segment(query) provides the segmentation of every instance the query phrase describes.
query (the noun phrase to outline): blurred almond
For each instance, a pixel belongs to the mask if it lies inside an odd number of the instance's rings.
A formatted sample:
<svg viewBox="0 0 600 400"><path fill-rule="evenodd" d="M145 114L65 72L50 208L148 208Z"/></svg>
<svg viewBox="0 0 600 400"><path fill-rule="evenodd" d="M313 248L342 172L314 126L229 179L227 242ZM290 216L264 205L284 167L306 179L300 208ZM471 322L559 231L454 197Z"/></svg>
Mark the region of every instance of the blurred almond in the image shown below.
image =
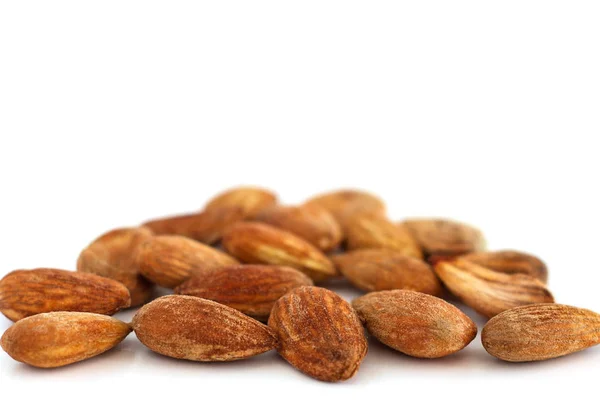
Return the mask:
<svg viewBox="0 0 600 400"><path fill-rule="evenodd" d="M209 299L241 311L245 314L263 321L267 320L274 304L279 298L295 288L303 286L309 286L313 284L310 278L297 270L290 267L267 265L237 265L212 270L208 270L193 277L175 289L176 294L189 295Z"/></svg>
<svg viewBox="0 0 600 400"><path fill-rule="evenodd" d="M265 189L254 187L237 187L224 192L215 197L207 203L205 210L210 211L223 208L227 209L232 208L241 210L242 214L247 218L253 218L263 209L273 206L277 203L277 196L272 192Z"/></svg>
<svg viewBox="0 0 600 400"><path fill-rule="evenodd" d="M139 340L154 352L174 358L198 361L228 361L246 358L274 349L277 343L276 337L270 328L234 309L212 301L191 296L171 295L161 297L142 307L134 316L132 326Z"/></svg>
<svg viewBox="0 0 600 400"><path fill-rule="evenodd" d="M394 290L371 293L354 300L352 304L361 319L365 324L369 333L388 346L410 356L421 358L438 358L452 354L466 347L476 336L477 328L474 322L457 308L451 304L436 297L421 293L403 290Z"/></svg>
<svg viewBox="0 0 600 400"><path fill-rule="evenodd" d="M307 275L316 282L336 275L337 271L330 260L318 249L303 239L291 233L263 223L255 222L243 222L235 225L225 233L222 243L227 252L245 263L279 265L284 265L294 267Z"/></svg>
<svg viewBox="0 0 600 400"><path fill-rule="evenodd" d="M148 239L138 247L136 254L136 262L142 274L151 281L163 287L174 288L199 272L224 266L240 264L236 259L218 250L182 236L170 235L158 235Z"/></svg>
<svg viewBox="0 0 600 400"><path fill-rule="evenodd" d="M383 249L361 249L330 257L338 269L354 286L366 291L376 291L398 289L412 290L437 296L441 295L441 284L430 266L423 261L403 255L395 250Z"/></svg>
<svg viewBox="0 0 600 400"><path fill-rule="evenodd" d="M346 189L326 193L313 197L306 202L305 204L316 205L324 208L334 216L343 229L347 219L357 214L363 214L374 215L384 217L386 212L386 208L384 202L378 197L367 192L353 189Z"/></svg>
<svg viewBox="0 0 600 400"><path fill-rule="evenodd" d="M17 270L10 273L0 280L0 311L8 318L15 321L37 314L55 311L77 311L111 315L123 308L130 307L130 294L124 285L114 280L98 276L94 274L53 269L40 268L31 270Z"/></svg>
<svg viewBox="0 0 600 400"><path fill-rule="evenodd" d="M152 236L152 231L143 227L138 228L127 228L112 230L97 238L86 248L81 253L77 262L77 271L91 273L116 280L126 286L130 293L131 299L131 307L137 306L146 302L151 297L154 285L141 275L133 257L136 249L143 241Z"/></svg>
<svg viewBox="0 0 600 400"><path fill-rule="evenodd" d="M490 318L504 311L515 307L538 303L553 303L554 299L544 283L528 275L520 274L505 274L488 269L466 260L459 258L453 261L437 263L434 268L438 276L450 291L467 305L486 317Z"/></svg>
<svg viewBox="0 0 600 400"><path fill-rule="evenodd" d="M333 292L323 288L305 286L292 291L279 299L273 308L268 324L279 337L278 353L298 370L314 378L324 381L334 382L349 379L356 373L367 352L367 343L362 325L350 304Z"/></svg>
<svg viewBox="0 0 600 400"><path fill-rule="evenodd" d="M460 257L466 260L477 264L483 267L507 274L525 274L538 279L543 282L547 282L548 272L546 265L538 257L521 252L509 250L504 251L482 252L468 254Z"/></svg>

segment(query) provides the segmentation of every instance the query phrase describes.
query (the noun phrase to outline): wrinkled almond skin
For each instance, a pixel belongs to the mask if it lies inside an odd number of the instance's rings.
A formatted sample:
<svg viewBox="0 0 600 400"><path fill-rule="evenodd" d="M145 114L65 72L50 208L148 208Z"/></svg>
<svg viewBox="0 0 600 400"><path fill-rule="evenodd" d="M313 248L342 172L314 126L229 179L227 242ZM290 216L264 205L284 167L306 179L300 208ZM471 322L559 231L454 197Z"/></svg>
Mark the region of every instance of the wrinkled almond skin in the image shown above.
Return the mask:
<svg viewBox="0 0 600 400"><path fill-rule="evenodd" d="M406 256L423 259L423 254L419 246L410 234L408 230L384 218L368 215L357 215L346 221L344 228L347 238L347 246L349 250L373 248L384 248L397 251Z"/></svg>
<svg viewBox="0 0 600 400"><path fill-rule="evenodd" d="M270 328L234 309L212 301L191 296L171 295L161 297L142 307L134 316L132 326L139 340L154 352L174 358L198 361L231 361L250 357L274 349L277 343L276 337Z"/></svg>
<svg viewBox="0 0 600 400"><path fill-rule="evenodd" d="M207 269L212 269L224 266L240 264L237 260L218 250L182 236L170 235L159 235L148 239L137 248L135 259L140 271L146 278L160 286L168 288L173 288L179 285L197 273Z"/></svg>
<svg viewBox="0 0 600 400"><path fill-rule="evenodd" d="M367 213L372 214L385 215L386 209L385 203L378 197L368 192L352 189L342 189L315 196L307 200L306 204L314 204L322 207L328 210L337 220L342 220L351 215L357 213Z"/></svg>
<svg viewBox="0 0 600 400"><path fill-rule="evenodd" d="M520 274L504 274L482 267L477 264L459 258L453 261L436 263L434 269L440 279L451 292L467 305L486 317L490 318L506 310L524 305L540 303L553 303L554 299L544 283L528 275Z"/></svg>
<svg viewBox="0 0 600 400"><path fill-rule="evenodd" d="M267 265L237 265L206 271L193 277L175 289L176 294L188 295L212 300L233 308L261 321L266 321L270 314L272 307L279 298L297 287L314 285L312 280L301 272L291 267Z"/></svg>
<svg viewBox="0 0 600 400"><path fill-rule="evenodd" d="M509 250L502 251L482 252L472 253L460 257L464 259L475 263L483 267L507 274L525 274L536 278L545 283L547 282L548 274L547 268L543 261L532 255L521 252Z"/></svg>
<svg viewBox="0 0 600 400"><path fill-rule="evenodd" d="M471 319L450 303L436 297L421 293L403 290L394 290L371 293L354 300L352 304L371 335L389 347L408 355L420 358L438 358L452 354L466 347L475 337L477 333L477 327Z"/></svg>
<svg viewBox="0 0 600 400"><path fill-rule="evenodd" d="M265 189L254 187L237 187L224 192L218 195L208 202L205 208L208 211L226 208L236 208L241 210L245 218L253 218L262 210L274 206L277 202L277 196L272 192Z"/></svg>
<svg viewBox="0 0 600 400"><path fill-rule="evenodd" d="M67 365L93 357L111 349L120 343L131 331L129 325L114 318L97 314L77 312L52 312L32 316L19 321L9 328L3 335L1 341L2 348L15 360L40 368L52 368Z"/></svg>
<svg viewBox="0 0 600 400"><path fill-rule="evenodd" d="M141 275L133 257L138 246L154 234L149 229L142 227L138 228L123 228L110 231L94 240L90 245L81 252L77 262L77 271L91 273L121 282L129 290L131 298L131 307L135 307L148 301L152 295L154 285Z"/></svg>
<svg viewBox="0 0 600 400"><path fill-rule="evenodd" d="M592 311L565 305L553 304L536 304L516 308L506 311L489 320L482 330L482 344L489 354L503 360L513 362L521 362L545 360L564 356L600 344L600 315Z"/></svg>
<svg viewBox="0 0 600 400"><path fill-rule="evenodd" d="M145 223L144 226L150 229L157 235L181 235L198 241L207 244L215 244L220 240L225 229L237 222L242 220L246 217L243 209L234 207L228 208L219 208L198 213L175 216L152 220Z"/></svg>
<svg viewBox="0 0 600 400"><path fill-rule="evenodd" d="M0 280L0 310L9 320L16 321L37 314L55 311L76 311L110 315L130 305L130 294L124 285L114 280L87 273L53 269L40 268L31 270L17 270L10 273Z"/></svg>
<svg viewBox="0 0 600 400"><path fill-rule="evenodd" d="M477 229L468 225L459 222L443 219L409 219L397 225L407 228L410 233L415 239L426 256L435 259L443 257L460 255L472 252L485 250L486 245L485 240L481 232Z"/></svg>
<svg viewBox="0 0 600 400"><path fill-rule="evenodd" d="M367 352L367 343L360 320L348 302L332 291L323 288L306 286L294 290L280 298L276 303L271 313L268 324L279 337L278 353L293 366L302 372L318 380L333 382L349 379L356 373Z"/></svg>
<svg viewBox="0 0 600 400"><path fill-rule="evenodd" d="M441 295L442 287L432 268L426 263L420 260L403 255L395 250L383 249L361 249L333 256L331 258L337 268L353 285L362 290L370 292L375 291L399 289L412 290L436 296Z"/></svg>
<svg viewBox="0 0 600 400"><path fill-rule="evenodd" d="M235 225L225 232L222 243L226 251L243 262L256 264L284 265L296 268L307 275L316 282L324 280L337 274L332 262L318 249L303 239L291 233L263 223L255 222L243 222Z"/></svg>
<svg viewBox="0 0 600 400"><path fill-rule="evenodd" d="M325 208L315 205L306 205L291 207L285 207L281 206L268 208L259 213L256 219L257 220L293 233L307 241L324 252L328 252L336 248L340 245L342 238L342 232L340 227L335 218Z"/></svg>

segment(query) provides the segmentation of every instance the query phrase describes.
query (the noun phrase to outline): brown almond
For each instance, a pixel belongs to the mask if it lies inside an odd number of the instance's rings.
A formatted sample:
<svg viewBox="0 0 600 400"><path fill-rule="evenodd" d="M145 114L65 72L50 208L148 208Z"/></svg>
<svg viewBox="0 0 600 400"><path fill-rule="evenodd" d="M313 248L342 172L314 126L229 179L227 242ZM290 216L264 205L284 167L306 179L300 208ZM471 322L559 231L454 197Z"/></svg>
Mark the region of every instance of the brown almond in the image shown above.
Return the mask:
<svg viewBox="0 0 600 400"><path fill-rule="evenodd" d="M538 303L553 303L554 299L544 283L528 275L520 274L509 275L491 270L463 259L459 258L453 261L437 263L434 268L438 276L451 292L467 305L486 317L490 318L506 310L520 306Z"/></svg>
<svg viewBox="0 0 600 400"><path fill-rule="evenodd" d="M521 362L545 360L564 356L600 344L600 314L584 309L565 305L553 304L536 304L516 308L505 311L489 320L482 330L482 343L487 352L493 356L506 361L515 362Z"/></svg>
<svg viewBox="0 0 600 400"><path fill-rule="evenodd" d="M208 211L226 208L235 208L240 210L246 218L253 218L263 209L273 206L277 203L277 196L272 192L265 189L254 187L237 187L224 192L218 195L208 202L205 208Z"/></svg>
<svg viewBox="0 0 600 400"><path fill-rule="evenodd" d="M324 252L330 251L338 247L342 239L342 234L341 229L335 218L325 208L315 205L306 205L291 207L283 207L283 206L267 208L257 215L257 220L293 233L309 242Z"/></svg>
<svg viewBox="0 0 600 400"><path fill-rule="evenodd" d="M138 228L123 228L110 231L94 240L90 245L81 252L77 262L77 271L91 273L121 282L129 290L131 298L131 307L135 307L148 301L152 295L154 285L141 275L133 257L136 249L143 241L152 236L152 231L143 227Z"/></svg>
<svg viewBox="0 0 600 400"><path fill-rule="evenodd" d="M277 342L275 334L265 325L249 317L234 309L212 301L191 296L172 295L159 298L141 308L134 316L132 326L139 340L154 352L174 358L198 361L228 361L246 358L274 349Z"/></svg>
<svg viewBox="0 0 600 400"><path fill-rule="evenodd" d="M258 222L243 222L235 225L225 233L222 243L227 252L245 263L259 264L282 265L294 267L307 275L316 282L335 276L337 272L331 261L318 249L303 239L289 232Z"/></svg>
<svg viewBox="0 0 600 400"><path fill-rule="evenodd" d="M322 207L329 211L343 228L347 219L357 214L366 214L384 217L386 212L386 207L384 202L378 197L368 192L352 189L345 189L326 193L313 197L306 202L306 204L315 205Z"/></svg>
<svg viewBox="0 0 600 400"><path fill-rule="evenodd" d="M423 254L420 248L407 229L393 223L385 218L368 215L357 215L346 221L344 228L347 238L347 246L349 250L372 248L383 248L395 250L406 256L422 259Z"/></svg>
<svg viewBox="0 0 600 400"><path fill-rule="evenodd" d="M436 296L441 295L442 287L432 268L426 263L420 260L403 255L395 250L383 249L361 249L331 257L336 267L353 285L364 291L375 291L399 289L412 290Z"/></svg>
<svg viewBox="0 0 600 400"><path fill-rule="evenodd" d="M36 315L20 320L8 329L1 338L1 345L5 352L17 361L41 368L54 368L85 360L110 350L121 342L131 331L129 325L114 318L103 315L79 312L51 312Z"/></svg>
<svg viewBox="0 0 600 400"><path fill-rule="evenodd" d="M179 285L197 273L208 269L212 269L224 266L240 264L237 260L218 250L182 236L170 235L158 235L148 239L138 247L136 254L136 262L140 271L146 278L162 287L173 288Z"/></svg>
<svg viewBox="0 0 600 400"><path fill-rule="evenodd" d="M312 279L292 267L265 265L235 265L206 271L193 277L175 289L175 293L209 299L236 309L252 317L263 321L267 320L274 304L279 298L297 287L313 285Z"/></svg>
<svg viewBox="0 0 600 400"><path fill-rule="evenodd" d="M486 268L500 272L510 274L523 274L531 276L538 279L543 282L547 282L548 274L547 268L543 261L532 255L521 252L509 250L502 251L482 252L473 253L462 256L461 258L475 263Z"/></svg>
<svg viewBox="0 0 600 400"><path fill-rule="evenodd" d="M87 273L53 269L40 268L31 270L17 270L10 273L0 280L0 311L8 318L14 321L37 314L55 311L77 311L111 315L130 305L130 294L124 285L114 280Z"/></svg>
<svg viewBox="0 0 600 400"><path fill-rule="evenodd" d="M394 290L371 293L354 300L352 304L370 334L389 347L408 355L420 358L438 358L452 354L466 347L476 336L477 328L474 322L456 307L449 303L436 297L421 293L403 290Z"/></svg>
<svg viewBox="0 0 600 400"><path fill-rule="evenodd" d="M334 382L349 379L356 373L367 352L367 343L362 326L355 312L347 302L332 291L322 288L306 286L296 289L282 297L277 301L271 313L268 324L277 334L279 338L278 353L298 370L312 377L323 381Z"/></svg>

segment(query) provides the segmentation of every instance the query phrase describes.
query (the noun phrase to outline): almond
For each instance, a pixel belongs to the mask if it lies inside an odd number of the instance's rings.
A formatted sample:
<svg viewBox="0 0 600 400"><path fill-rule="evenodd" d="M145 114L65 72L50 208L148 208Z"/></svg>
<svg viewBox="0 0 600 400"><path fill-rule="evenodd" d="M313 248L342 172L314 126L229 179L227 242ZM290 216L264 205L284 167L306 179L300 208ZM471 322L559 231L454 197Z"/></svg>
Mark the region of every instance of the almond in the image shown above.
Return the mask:
<svg viewBox="0 0 600 400"><path fill-rule="evenodd" d="M383 249L362 249L330 257L338 269L354 286L366 291L376 291L398 289L412 290L437 296L441 295L441 284L430 266L426 263L420 260L403 255L395 250Z"/></svg>
<svg viewBox="0 0 600 400"><path fill-rule="evenodd" d="M491 270L463 259L459 258L453 261L437 263L434 268L436 273L449 290L467 305L486 317L490 318L508 309L529 304L554 302L553 297L546 287L544 283L528 275L520 274L509 275Z"/></svg>
<svg viewBox="0 0 600 400"><path fill-rule="evenodd" d="M324 208L332 214L343 228L347 219L357 214L366 214L384 217L386 212L386 207L383 201L378 197L372 194L363 191L352 189L346 189L326 193L313 197L306 202L305 204L316 205Z"/></svg>
<svg viewBox="0 0 600 400"><path fill-rule="evenodd" d="M50 368L63 366L94 357L111 349L121 342L131 331L129 325L114 318L97 314L78 312L51 312L36 315L20 320L8 329L1 338L1 346L14 360L42 368Z"/></svg>
<svg viewBox="0 0 600 400"><path fill-rule="evenodd" d="M385 218L368 215L356 215L346 221L344 228L347 238L347 246L349 250L371 248L383 248L395 250L406 256L422 259L423 255L420 248L417 243L406 229L393 223Z"/></svg>
<svg viewBox="0 0 600 400"><path fill-rule="evenodd" d="M509 250L504 251L482 252L473 253L462 256L461 258L475 263L483 267L507 274L525 274L536 278L545 283L548 277L548 271L546 266L542 260L532 255L521 252Z"/></svg>
<svg viewBox="0 0 600 400"><path fill-rule="evenodd" d="M77 311L111 315L130 305L130 294L124 285L114 280L88 273L51 269L40 268L31 270L17 270L10 273L0 280L0 311L8 318L14 321L37 314L55 311Z"/></svg>
<svg viewBox="0 0 600 400"><path fill-rule="evenodd" d="M332 215L325 208L315 205L305 205L294 207L273 207L265 209L257 216L256 220L266 223L295 234L312 244L316 247L325 252L330 251L338 247L342 239L342 234L340 226Z"/></svg>
<svg viewBox="0 0 600 400"><path fill-rule="evenodd" d="M277 342L275 335L268 327L234 309L212 301L191 296L172 295L159 298L141 308L135 315L132 322L133 329L140 341L154 352L174 358L198 361L228 361L246 358L274 349Z"/></svg>
<svg viewBox="0 0 600 400"><path fill-rule="evenodd" d="M335 276L337 272L331 261L318 249L303 239L289 232L259 222L243 222L235 225L225 233L222 243L226 251L245 263L279 265L284 265L294 267L307 275L315 281L321 281L329 277Z"/></svg>
<svg viewBox="0 0 600 400"><path fill-rule="evenodd" d="M516 308L505 311L489 320L483 329L481 337L483 346L489 354L503 360L513 362L521 362L551 359L573 353L600 344L600 314L584 309L565 305L553 304L536 304Z"/></svg>
<svg viewBox="0 0 600 400"><path fill-rule="evenodd" d="M262 210L277 204L277 196L272 192L265 189L253 187L238 187L229 190L218 195L208 202L205 208L208 211L225 208L235 208L240 209L243 214L246 218L253 218Z"/></svg>
<svg viewBox="0 0 600 400"><path fill-rule="evenodd" d="M389 347L408 355L420 358L438 358L452 354L466 347L476 336L477 328L474 322L457 308L451 304L436 297L421 293L403 290L393 290L371 293L354 300L352 304L370 334Z"/></svg>
<svg viewBox="0 0 600 400"><path fill-rule="evenodd" d="M176 294L189 295L209 299L236 309L250 316L263 321L267 320L274 304L279 298L295 288L303 286L309 286L313 284L310 278L295 269L283 266L261 265L237 265L212 270L208 270L193 277L175 289Z"/></svg>
<svg viewBox="0 0 600 400"><path fill-rule="evenodd" d="M229 265L240 264L237 260L220 251L183 236L169 235L159 235L148 239L137 248L136 255L136 262L141 272L146 278L160 286L171 288L178 286L196 273L207 269L211 269Z"/></svg>
<svg viewBox="0 0 600 400"><path fill-rule="evenodd" d="M152 236L152 232L146 228L123 228L110 231L94 240L88 247L83 250L78 259L77 266L78 271L91 273L116 280L126 286L130 293L131 299L131 307L137 306L148 301L152 295L154 285L141 275L133 257L135 250L143 241Z"/></svg>
<svg viewBox="0 0 600 400"><path fill-rule="evenodd" d="M367 352L367 343L362 325L349 303L333 292L323 288L306 286L296 289L277 300L267 324L277 333L279 340L278 353L298 370L316 379L332 382L349 379L356 373Z"/></svg>

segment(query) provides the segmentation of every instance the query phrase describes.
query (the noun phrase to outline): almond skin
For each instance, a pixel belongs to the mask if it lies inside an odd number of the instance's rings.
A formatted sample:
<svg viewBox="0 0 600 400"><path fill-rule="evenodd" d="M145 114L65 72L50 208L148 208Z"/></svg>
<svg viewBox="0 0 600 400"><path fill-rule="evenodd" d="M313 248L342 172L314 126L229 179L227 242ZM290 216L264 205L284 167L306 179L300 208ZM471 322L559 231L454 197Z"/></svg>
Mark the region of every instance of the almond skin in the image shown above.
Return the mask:
<svg viewBox="0 0 600 400"><path fill-rule="evenodd" d="M326 193L313 197L306 202L306 204L321 206L331 213L341 226L343 227L347 218L357 214L368 214L372 215L385 216L386 210L385 203L378 197L367 192L353 189L343 189Z"/></svg>
<svg viewBox="0 0 600 400"><path fill-rule="evenodd" d="M254 187L237 187L224 192L215 197L207 203L205 210L209 211L226 208L235 208L240 209L243 214L246 218L253 218L263 209L273 206L277 203L277 196L272 192L265 189Z"/></svg>
<svg viewBox="0 0 600 400"><path fill-rule="evenodd" d="M515 274L511 275L497 272L460 258L453 261L437 263L434 268L438 276L451 292L467 305L479 313L489 318L509 309L525 305L539 303L554 303L553 297L543 282L524 274Z"/></svg>
<svg viewBox="0 0 600 400"><path fill-rule="evenodd" d="M342 232L340 227L335 218L325 208L315 205L304 205L293 207L273 207L266 209L259 213L256 219L257 220L293 233L309 242L322 251L327 252L336 248L340 245L342 238Z"/></svg>
<svg viewBox="0 0 600 400"><path fill-rule="evenodd" d="M423 258L423 253L417 243L406 229L393 223L385 218L368 215L357 215L346 221L344 228L347 238L347 246L349 250L372 248L384 248L394 250L406 256L421 259Z"/></svg>
<svg viewBox="0 0 600 400"><path fill-rule="evenodd" d="M337 274L336 270L331 261L318 249L303 239L289 232L258 222L243 222L235 225L225 233L222 243L227 252L245 263L277 265L284 265L294 267L307 275L316 282L324 280Z"/></svg>
<svg viewBox="0 0 600 400"><path fill-rule="evenodd" d="M212 301L191 296L171 295L159 298L141 308L134 316L132 326L139 340L154 352L174 358L198 361L228 361L246 358L274 349L277 343L276 336L268 327L234 309Z"/></svg>
<svg viewBox="0 0 600 400"><path fill-rule="evenodd" d="M367 343L361 323L349 303L333 292L323 288L305 286L294 290L279 299L272 310L268 324L279 337L278 353L298 370L318 380L333 382L349 379L356 373L367 352Z"/></svg>
<svg viewBox="0 0 600 400"><path fill-rule="evenodd" d="M130 294L124 285L114 280L98 276L94 274L53 269L40 268L31 270L17 270L10 273L0 280L0 310L9 320L16 321L37 314L55 311L76 311L110 315L114 314L120 309L130 306Z"/></svg>
<svg viewBox="0 0 600 400"><path fill-rule="evenodd" d="M169 235L158 235L147 240L138 247L135 258L140 271L146 278L162 287L173 288L179 285L197 273L207 269L212 269L224 266L240 264L237 260L220 251L183 236Z"/></svg>
<svg viewBox="0 0 600 400"><path fill-rule="evenodd" d="M499 272L510 274L525 274L536 278L545 283L547 282L548 274L547 268L543 261L532 255L526 253L510 250L502 250L504 251L480 252L468 254L461 257L466 260L473 262L483 267Z"/></svg>
<svg viewBox="0 0 600 400"><path fill-rule="evenodd" d="M338 269L355 287L365 291L377 291L399 289L412 290L436 296L441 295L442 287L432 268L426 263L420 260L403 255L397 251L385 249L362 249L330 257Z"/></svg>
<svg viewBox="0 0 600 400"><path fill-rule="evenodd" d="M394 290L371 293L354 300L352 304L361 319L365 324L369 333L388 346L407 355L420 358L438 358L452 354L466 347L476 336L477 328L474 322L457 308L451 304L436 297L421 293L403 290Z"/></svg>
<svg viewBox="0 0 600 400"><path fill-rule="evenodd" d="M481 337L483 346L489 354L503 360L513 362L522 362L543 360L555 358L570 354L600 344L600 314L588 310L565 305L553 304L536 304L516 308L506 311L489 320L483 329Z"/></svg>
<svg viewBox="0 0 600 400"><path fill-rule="evenodd" d="M208 270L193 277L175 289L175 293L209 299L236 309L252 317L263 321L267 320L274 304L279 298L297 287L314 285L312 280L301 272L290 267L266 265L238 265L225 267L213 270Z"/></svg>
<svg viewBox="0 0 600 400"><path fill-rule="evenodd" d="M212 210L197 213L175 216L152 220L144 223L144 226L150 229L157 235L181 235L198 241L207 244L215 244L220 240L225 229L235 223L244 219L245 214L243 209L234 207L228 208L219 208Z"/></svg>
<svg viewBox="0 0 600 400"><path fill-rule="evenodd" d="M52 368L67 365L93 357L111 349L120 343L131 331L129 325L114 318L97 314L78 312L51 312L33 316L20 320L8 329L1 338L1 346L14 360L41 368Z"/></svg>
<svg viewBox="0 0 600 400"><path fill-rule="evenodd" d="M149 229L142 227L138 228L123 228L110 231L94 240L80 255L77 262L77 271L91 273L121 282L129 290L131 298L131 307L135 307L148 301L152 295L154 285L141 275L133 257L134 252L141 243L153 235Z"/></svg>

